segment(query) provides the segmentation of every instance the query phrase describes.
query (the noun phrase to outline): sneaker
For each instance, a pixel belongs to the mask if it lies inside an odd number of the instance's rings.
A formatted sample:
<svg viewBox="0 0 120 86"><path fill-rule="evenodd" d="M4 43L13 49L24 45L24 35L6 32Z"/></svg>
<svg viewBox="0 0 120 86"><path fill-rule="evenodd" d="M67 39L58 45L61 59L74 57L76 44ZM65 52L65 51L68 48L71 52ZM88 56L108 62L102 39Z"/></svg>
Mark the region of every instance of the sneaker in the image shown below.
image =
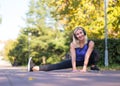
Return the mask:
<svg viewBox="0 0 120 86"><path fill-rule="evenodd" d="M100 69L96 66L89 68L94 71L100 71Z"/></svg>
<svg viewBox="0 0 120 86"><path fill-rule="evenodd" d="M31 72L34 65L33 60L32 62L32 57L30 57L28 63L28 68L27 66L28 72Z"/></svg>

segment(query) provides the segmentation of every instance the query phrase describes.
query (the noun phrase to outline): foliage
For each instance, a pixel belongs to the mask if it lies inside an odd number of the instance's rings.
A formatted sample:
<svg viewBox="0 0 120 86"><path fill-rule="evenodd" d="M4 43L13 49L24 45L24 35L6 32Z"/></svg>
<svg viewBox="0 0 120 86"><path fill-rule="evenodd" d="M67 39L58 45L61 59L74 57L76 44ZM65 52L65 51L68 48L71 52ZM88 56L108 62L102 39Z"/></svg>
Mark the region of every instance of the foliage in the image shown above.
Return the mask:
<svg viewBox="0 0 120 86"><path fill-rule="evenodd" d="M120 0L111 0L109 1L108 14L108 22L109 20L108 25L108 30L109 38L120 38L120 13L119 15L120 11L119 8L120 10Z"/></svg>
<svg viewBox="0 0 120 86"><path fill-rule="evenodd" d="M120 47L119 43L120 45L120 40L114 39L110 39L108 40L109 42L108 47L109 51L108 49L109 53L109 60L110 62L108 63L113 64L119 64L120 62Z"/></svg>
<svg viewBox="0 0 120 86"><path fill-rule="evenodd" d="M109 61L109 65L116 65L114 64L119 65L120 61L120 48L119 43L120 45L120 39L108 39L108 55ZM103 65L104 64L104 60L105 54L104 56L105 52L104 53L105 49L104 40L94 40L95 42L95 48L99 50L100 54L100 58L101 56L99 63L99 65Z"/></svg>
<svg viewBox="0 0 120 86"><path fill-rule="evenodd" d="M89 38L102 39L104 38L104 20L105 22L104 18L105 14L104 13L104 0L82 0L84 1L78 0L57 0L59 1L53 0L53 3L52 1L51 6L55 6L56 8L56 10L52 12L53 16L54 17L63 25L64 25L65 30L71 30L75 28L73 27L79 26L83 26L85 29ZM119 12L120 6L120 0L109 0L107 11L108 30L108 37L111 38L120 38L120 20L119 16L120 16Z"/></svg>
<svg viewBox="0 0 120 86"><path fill-rule="evenodd" d="M13 40L9 40L5 43L4 52L3 56L4 56L6 60L10 60L12 64L14 60L14 57L8 54L12 51L14 47L15 45L16 47L17 41ZM14 53L15 53L15 52L14 51Z"/></svg>
<svg viewBox="0 0 120 86"><path fill-rule="evenodd" d="M72 30L75 28L73 27L79 26L83 26L87 32L88 36L91 38L96 38L96 34L97 36L97 38L103 38L103 34L104 28L103 30L104 24L104 19L103 15L104 17L103 5L103 1L98 0L96 1L87 0L83 1L79 0L60 0L58 1L54 0L53 5L54 3L56 7L57 5L55 13L54 11L53 13L53 17L54 17L58 20L66 23L62 24L65 26L65 30Z"/></svg>
<svg viewBox="0 0 120 86"><path fill-rule="evenodd" d="M11 56L14 56L16 58L17 62L19 62L23 65L27 64L28 59L29 57L33 57L34 62L38 64L41 63L42 63L42 57L45 57L47 62L46 64L50 63L54 63L62 60L62 59L67 51L65 50L69 47L66 47L66 38L64 37L65 35L63 31L59 30L56 28L46 27L45 19L46 17L46 11L47 11L43 5L46 5L38 0L38 1L31 0L30 4L30 8L28 13L27 14L27 20L26 22L27 26L21 30L20 34L17 40L18 42L17 44L11 52L9 52L10 57ZM31 33L31 35L28 34ZM24 62L23 60L24 58ZM50 60L51 59L53 60ZM57 60L54 60L55 59Z"/></svg>
<svg viewBox="0 0 120 86"><path fill-rule="evenodd" d="M28 49L26 49L27 45L27 41L25 36L24 35L20 35L20 37L18 37L16 45L15 44L12 50L10 50L9 55L9 56L14 57L14 59L12 63L14 64L14 62L15 62L20 65L22 65L26 64L27 60L28 59L24 57L28 57ZM23 59L24 59L24 60L23 61Z"/></svg>

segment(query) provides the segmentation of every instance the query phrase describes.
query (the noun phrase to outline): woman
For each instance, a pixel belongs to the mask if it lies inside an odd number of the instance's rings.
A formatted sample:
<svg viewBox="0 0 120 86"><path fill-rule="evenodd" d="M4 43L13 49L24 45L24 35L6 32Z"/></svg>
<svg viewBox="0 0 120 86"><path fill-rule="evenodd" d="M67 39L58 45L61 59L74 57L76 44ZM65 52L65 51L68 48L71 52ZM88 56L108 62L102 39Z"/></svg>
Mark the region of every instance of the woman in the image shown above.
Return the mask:
<svg viewBox="0 0 120 86"><path fill-rule="evenodd" d="M94 50L94 42L92 40L88 40L87 37L87 35L85 31L82 27L76 27L74 31L73 32L73 40L70 45L71 59L68 59L56 64L52 64L39 66L35 66L32 61L32 58L29 59L28 66L28 71L47 71L60 69L71 68L72 66L72 71L74 72L78 71L77 66L83 66L82 70L79 70L82 72L86 72L87 70L87 66L90 65L91 65L91 70L95 70L99 71L99 69L96 65L96 61L97 62L99 57L98 53Z"/></svg>

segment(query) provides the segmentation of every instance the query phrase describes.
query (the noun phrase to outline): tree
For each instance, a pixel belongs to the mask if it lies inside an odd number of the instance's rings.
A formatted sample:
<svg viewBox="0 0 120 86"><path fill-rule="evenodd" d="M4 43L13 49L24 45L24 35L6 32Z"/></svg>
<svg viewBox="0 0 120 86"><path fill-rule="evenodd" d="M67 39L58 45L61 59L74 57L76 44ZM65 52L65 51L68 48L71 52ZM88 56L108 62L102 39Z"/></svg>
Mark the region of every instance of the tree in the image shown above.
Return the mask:
<svg viewBox="0 0 120 86"><path fill-rule="evenodd" d="M27 26L24 28L22 28L20 33L17 39L17 43L15 47L13 48L9 54L11 56L15 57L18 62L21 62L22 65L25 65L27 62L28 58L32 56L35 63L37 63L41 61L43 57L46 58L46 62L49 63L54 63L63 59L61 58L64 57L65 52L67 48L65 44L66 42L64 37L64 33L60 30L55 27L49 27L45 26L48 25L45 20L48 16L50 17L47 12L49 10L45 8L48 6L46 4L45 6L44 0L38 1L40 0L33 1L35 0L31 0L30 3L29 8L30 8L26 16L27 16L26 22ZM31 33L31 37L30 35L31 40L28 40L28 33ZM30 41L30 42L28 46L28 41ZM24 58L24 62L23 60ZM29 46L29 49L28 47Z"/></svg>
<svg viewBox="0 0 120 86"><path fill-rule="evenodd" d="M108 26L109 38L120 38L120 13L119 15L120 9L119 11L120 7L120 0L109 0L108 11Z"/></svg>
<svg viewBox="0 0 120 86"><path fill-rule="evenodd" d="M54 11L52 12L53 16L54 17L64 26L65 30L72 30L75 28L73 27L79 26L79 25L84 27L87 32L87 34L90 38L97 39L103 39L104 37L104 0L83 0L85 1L77 0L61 0L55 1L57 0L52 0L51 5L52 6L56 7L56 11ZM118 10L120 7L120 0L109 0L108 13L108 26L109 38L119 38L119 22L120 24L119 19L120 21L119 14L119 10Z"/></svg>
<svg viewBox="0 0 120 86"><path fill-rule="evenodd" d="M6 58L4 59L10 60L10 61L13 65L14 59L15 58L12 54L11 56L10 53L14 48L15 45L16 47L17 41L13 40L8 40L5 44L3 56Z"/></svg>
<svg viewBox="0 0 120 86"><path fill-rule="evenodd" d="M86 1L76 0L62 0L58 1L54 1L53 4L56 4L53 6L57 6L56 9L55 13L54 11L53 14L53 15L55 18L65 24L64 25L65 30L72 30L75 28L73 27L79 26L83 26L86 30L88 33L88 37L89 35L92 39L93 37L95 38L97 33L98 37L98 38L102 38L101 36L103 32L103 29L104 31L102 24L103 26L103 6L102 8L103 4L103 1L97 0L99 1L84 0Z"/></svg>

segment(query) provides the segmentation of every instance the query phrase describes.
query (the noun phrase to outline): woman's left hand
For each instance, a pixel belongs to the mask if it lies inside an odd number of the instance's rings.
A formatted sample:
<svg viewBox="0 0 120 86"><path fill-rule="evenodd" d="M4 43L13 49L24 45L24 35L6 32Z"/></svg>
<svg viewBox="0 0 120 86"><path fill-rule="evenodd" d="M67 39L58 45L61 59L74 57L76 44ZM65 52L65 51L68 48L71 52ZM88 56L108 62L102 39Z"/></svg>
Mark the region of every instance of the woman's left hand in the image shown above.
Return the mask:
<svg viewBox="0 0 120 86"><path fill-rule="evenodd" d="M87 71L83 69L79 71L82 72L84 73L87 72Z"/></svg>
<svg viewBox="0 0 120 86"><path fill-rule="evenodd" d="M79 71L82 72L87 72L87 67L85 66L84 65L82 70Z"/></svg>

